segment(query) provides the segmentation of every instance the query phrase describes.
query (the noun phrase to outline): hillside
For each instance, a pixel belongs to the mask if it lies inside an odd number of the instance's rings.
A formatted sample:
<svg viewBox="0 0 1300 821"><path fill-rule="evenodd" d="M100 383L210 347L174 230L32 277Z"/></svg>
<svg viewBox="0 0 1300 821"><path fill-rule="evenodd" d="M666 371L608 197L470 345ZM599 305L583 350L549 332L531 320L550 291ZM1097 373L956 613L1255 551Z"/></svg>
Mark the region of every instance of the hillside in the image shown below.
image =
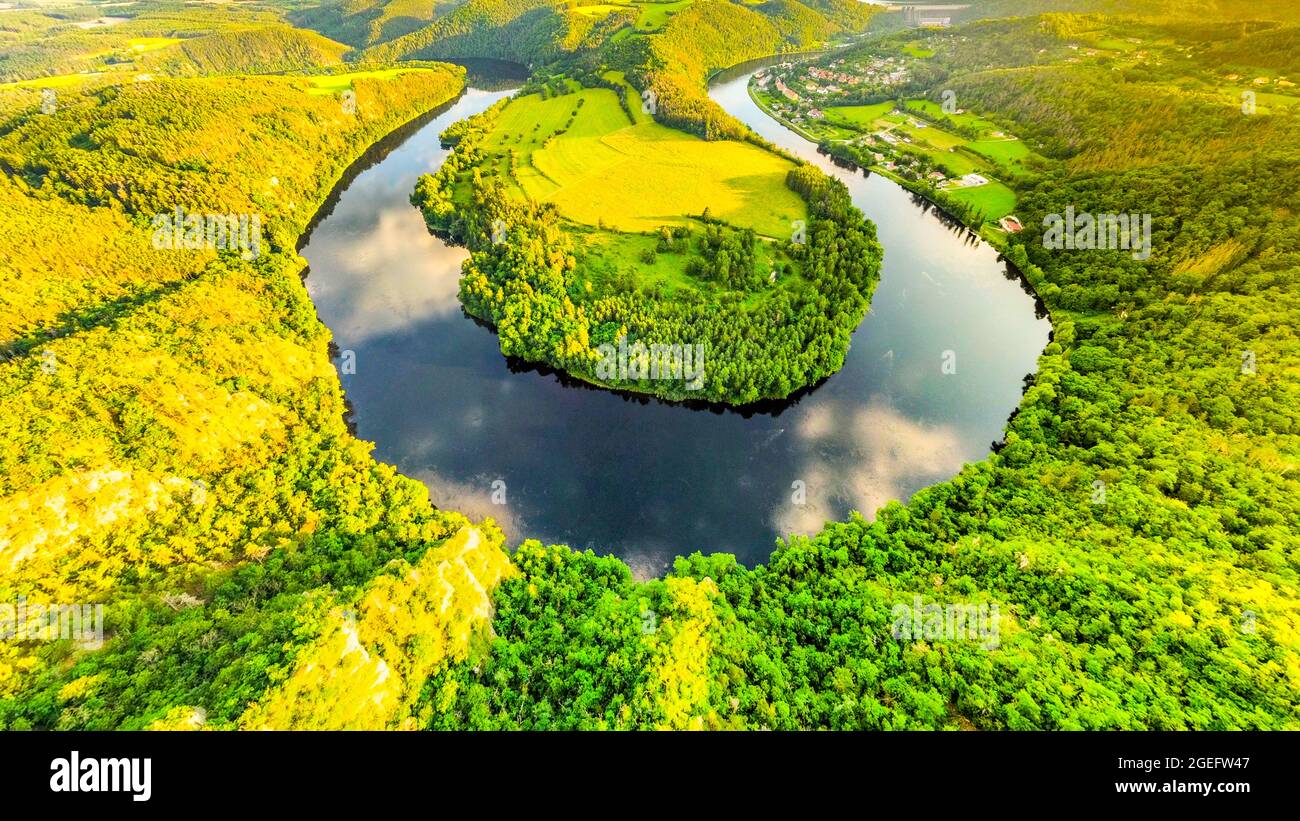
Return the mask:
<svg viewBox="0 0 1300 821"><path fill-rule="evenodd" d="M588 31L597 22L593 17L566 13L563 5L555 0L469 0L429 25L391 41L363 51L363 58L385 61L404 59L429 59L453 57L501 59L524 63L552 59L561 53L561 43L571 41L574 31Z"/></svg>
<svg viewBox="0 0 1300 821"><path fill-rule="evenodd" d="M535 67L545 64L595 66L602 64L622 70L638 90L655 95L656 120L710 139L747 139L749 132L712 104L704 93L704 82L712 71L770 54L814 48L838 36L865 29L876 10L850 0L820 0L816 9L797 0L782 0L750 5L721 0L606 6L568 6L555 0L470 0L422 29L363 51L363 60L487 58L515 61Z"/></svg>
<svg viewBox="0 0 1300 821"><path fill-rule="evenodd" d="M314 94L314 81L294 78L178 79L61 91L58 115L41 115L37 90L0 91L7 127L0 145L0 213L20 230L0 254L0 333L5 354L0 374L6 409L0 420L7 445L0 459L6 513L0 524L4 595L103 602L116 650L85 661L98 668L114 657L155 658L186 630L200 629L206 661L138 662L159 677L150 722L178 704L201 703L216 714L252 698L247 675L262 675L292 644L288 634L265 656L237 649L253 632L279 630L320 603L300 585L261 609L241 604L233 621L200 604L225 600L291 554L312 557L303 577L316 589L343 568L360 582L399 552L413 560L464 525L462 517L432 511L419 486L374 463L342 423L343 400L327 356L328 339L301 284L295 240L348 164L383 134L459 92L462 72L445 67L405 72L388 80L357 79L355 112L344 111L337 96ZM158 246L158 217L176 209L259 216L261 231L245 235L244 254ZM8 696L43 675L79 662L85 651L68 646L4 643L0 660L0 689ZM201 675L207 663L237 657L228 669L243 696L176 699L189 675L199 675L205 688L225 686ZM8 701L3 724L59 722L43 708L17 720ZM111 678L79 676L78 698L97 700L92 680L114 689ZM360 499L388 499L382 510ZM101 727L117 723L103 711ZM331 550L342 563L329 570Z"/></svg>
<svg viewBox="0 0 1300 821"><path fill-rule="evenodd" d="M436 0L388 0L382 3L371 0L338 0L291 13L288 18L297 26L317 31L332 39L360 48L391 40L420 29L459 4L459 0L440 2Z"/></svg>
<svg viewBox="0 0 1300 821"><path fill-rule="evenodd" d="M312 32L279 25L236 32L222 32L184 40L175 47L152 53L143 64L143 68L176 76L222 74L262 74L340 65L349 47Z"/></svg>
<svg viewBox="0 0 1300 821"><path fill-rule="evenodd" d="M130 70L134 63L157 49L166 48L186 39L224 32L236 32L277 25L281 17L273 11L235 4L226 8L190 6L180 9L162 3L145 5L139 13L113 25L84 28L76 22L59 17L5 14L0 29L0 82L13 81L69 74L77 72ZM8 25L14 19L22 20L24 25Z"/></svg>

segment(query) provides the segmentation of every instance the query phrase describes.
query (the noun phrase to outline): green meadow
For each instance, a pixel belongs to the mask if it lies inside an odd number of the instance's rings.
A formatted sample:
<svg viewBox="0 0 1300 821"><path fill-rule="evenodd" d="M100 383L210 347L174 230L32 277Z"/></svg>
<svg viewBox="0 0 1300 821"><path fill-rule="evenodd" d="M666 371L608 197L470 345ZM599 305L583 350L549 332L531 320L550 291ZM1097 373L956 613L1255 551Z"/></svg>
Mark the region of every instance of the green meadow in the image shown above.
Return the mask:
<svg viewBox="0 0 1300 821"><path fill-rule="evenodd" d="M864 129L871 128L875 121L888 114L894 109L893 101L888 101L871 105L843 106L825 107L824 112L827 122L844 125L857 129Z"/></svg>
<svg viewBox="0 0 1300 821"><path fill-rule="evenodd" d="M1024 162L1034 153L1019 139L989 139L969 142L965 144L965 148L1002 165L1019 170L1024 167Z"/></svg>
<svg viewBox="0 0 1300 821"><path fill-rule="evenodd" d="M630 5L622 4L595 4L591 5L574 7L573 11L586 16L603 17L615 11L632 7Z"/></svg>
<svg viewBox="0 0 1300 821"><path fill-rule="evenodd" d="M997 129L996 124L966 110L959 113L945 113L941 104L927 99L911 99L904 102L905 107L933 119L945 118L962 127L969 127L984 131L993 131Z"/></svg>
<svg viewBox="0 0 1300 821"><path fill-rule="evenodd" d="M675 2L639 2L635 4L641 9L636 25L637 29L643 31L657 31L661 29L670 17L689 6L694 0L675 0Z"/></svg>
<svg viewBox="0 0 1300 821"><path fill-rule="evenodd" d="M715 291L714 286L686 272L687 253L676 252L651 253L656 247L658 239L656 232L636 233L601 230L577 225L572 233L579 243L583 275L586 281L595 284L604 284L617 277L620 272L635 271L635 286L642 292L658 294L661 298L672 299L686 293L701 294ZM751 291L742 302L747 308L765 301L783 289L793 294L804 278L795 273L779 278L774 287ZM768 243L761 243L756 247L755 266L762 271L778 264L788 267L794 263ZM692 228L697 234L702 227L697 223Z"/></svg>
<svg viewBox="0 0 1300 821"><path fill-rule="evenodd" d="M556 205L562 215L577 223L629 232L652 231L664 225L685 224L707 208L714 217L769 237L788 237L792 221L807 218L806 203L784 184L792 162L750 144L731 141L709 142L642 117L634 96L631 115L623 110L615 93L607 89L594 88L547 99L535 94L519 97L506 106L484 143L485 165L501 175L512 193Z"/></svg>
<svg viewBox="0 0 1300 821"><path fill-rule="evenodd" d="M986 220L994 222L1014 211L1017 199L1013 191L1005 185L995 180L983 185L967 188L945 189L948 196L958 201L968 203L983 213Z"/></svg>

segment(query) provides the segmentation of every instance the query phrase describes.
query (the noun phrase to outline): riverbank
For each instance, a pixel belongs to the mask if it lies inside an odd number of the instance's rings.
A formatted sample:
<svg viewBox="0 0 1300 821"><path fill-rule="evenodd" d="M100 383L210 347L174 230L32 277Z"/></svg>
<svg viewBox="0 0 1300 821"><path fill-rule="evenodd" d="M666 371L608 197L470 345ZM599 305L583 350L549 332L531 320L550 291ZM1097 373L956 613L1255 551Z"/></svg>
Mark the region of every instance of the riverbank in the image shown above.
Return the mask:
<svg viewBox="0 0 1300 821"><path fill-rule="evenodd" d="M299 235L295 244L295 252L300 252L307 243L313 230L331 211L342 193L360 173L380 162L394 149L403 143L426 124L455 104L465 94L467 73L462 73L462 81L458 88L425 110L401 122L374 141L359 155L343 169L324 197L317 202L310 218Z"/></svg>

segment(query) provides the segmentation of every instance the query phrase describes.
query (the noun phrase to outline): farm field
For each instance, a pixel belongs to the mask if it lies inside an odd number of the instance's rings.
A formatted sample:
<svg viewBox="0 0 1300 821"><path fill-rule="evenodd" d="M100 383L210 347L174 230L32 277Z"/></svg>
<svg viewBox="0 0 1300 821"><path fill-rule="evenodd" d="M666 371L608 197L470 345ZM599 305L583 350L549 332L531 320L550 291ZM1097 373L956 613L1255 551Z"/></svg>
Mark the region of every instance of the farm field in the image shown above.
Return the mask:
<svg viewBox="0 0 1300 821"><path fill-rule="evenodd" d="M806 218L806 204L784 184L793 163L752 145L732 141L708 142L646 119L634 124L611 90L595 88L548 99L533 94L511 101L484 142L487 164L509 180L509 186L516 194L555 204L564 216L580 224L609 227L624 231L648 231L669 224L684 224L708 208L713 216L770 237L788 237L791 221Z"/></svg>
<svg viewBox="0 0 1300 821"><path fill-rule="evenodd" d="M345 89L351 88L355 80L364 78L384 80L391 79L405 73L428 70L420 68L390 68L321 75L315 75L307 77L311 84L309 93L321 95L335 94Z"/></svg>

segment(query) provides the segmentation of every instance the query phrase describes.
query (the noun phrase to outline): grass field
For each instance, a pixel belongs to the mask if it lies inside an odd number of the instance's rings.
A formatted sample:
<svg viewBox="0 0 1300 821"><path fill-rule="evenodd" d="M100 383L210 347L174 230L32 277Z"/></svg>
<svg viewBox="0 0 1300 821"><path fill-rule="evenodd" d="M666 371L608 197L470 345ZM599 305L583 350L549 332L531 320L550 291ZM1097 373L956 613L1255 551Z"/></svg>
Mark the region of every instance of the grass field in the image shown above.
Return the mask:
<svg viewBox="0 0 1300 821"><path fill-rule="evenodd" d="M1273 110L1289 108L1300 105L1300 96L1294 96L1250 89L1254 91L1257 110L1263 113L1269 113ZM1242 105L1243 101L1242 93L1244 89L1235 86L1219 90L1227 99L1230 104L1237 106Z"/></svg>
<svg viewBox="0 0 1300 821"><path fill-rule="evenodd" d="M635 25L638 29L644 31L659 31L670 17L691 4L694 0L677 0L673 2L639 2L635 4L642 10Z"/></svg>
<svg viewBox="0 0 1300 821"><path fill-rule="evenodd" d="M944 151L965 144L966 140L959 136L932 126L917 127L909 121L895 125L894 131L895 135L904 135L908 137L919 146L926 146L940 151Z"/></svg>
<svg viewBox="0 0 1300 821"><path fill-rule="evenodd" d="M966 144L966 148L989 159L1012 168L1020 169L1024 167L1024 161L1032 155L1031 151L1022 141L1014 139L1002 139L998 140L985 140L973 141Z"/></svg>
<svg viewBox="0 0 1300 821"><path fill-rule="evenodd" d="M895 106L892 100L872 105L848 106L834 106L823 109L827 121L838 124L843 124L860 129L869 129L876 120L891 112Z"/></svg>
<svg viewBox="0 0 1300 821"><path fill-rule="evenodd" d="M646 117L636 122L622 109L614 92L607 89L587 89L580 92L544 100L536 94L514 99L502 112L492 133L485 139L486 164L502 176L519 195L554 203L564 216L578 223L634 232L652 230L668 224L687 224L707 207L715 217L772 237L789 237L792 221L806 218L806 204L784 184L791 162L753 145L729 141L708 142L661 125ZM634 117L640 113L633 96Z"/></svg>
<svg viewBox="0 0 1300 821"><path fill-rule="evenodd" d="M986 220L995 221L1013 212L1017 201L1014 192L1002 183L994 181L983 185L971 188L952 189L947 192L953 199L972 204L982 211Z"/></svg>
<svg viewBox="0 0 1300 821"><path fill-rule="evenodd" d="M977 129L982 132L994 131L998 128L994 123L969 112L946 114L939 103L925 99L914 99L905 101L905 107L918 112L932 118L946 118L961 127L969 127Z"/></svg>
<svg viewBox="0 0 1300 821"><path fill-rule="evenodd" d="M613 12L634 7L630 4L606 4L579 6L572 9L575 12L586 16L599 17L603 18Z"/></svg>
<svg viewBox="0 0 1300 821"><path fill-rule="evenodd" d="M375 70L351 72L336 74L307 76L311 86L308 93L320 95L335 94L345 89L351 88L355 80L361 78L390 79L404 73L414 71L426 71L430 69L414 68L393 68Z"/></svg>
<svg viewBox="0 0 1300 821"><path fill-rule="evenodd" d="M1117 38L1108 38L1095 41L1095 47L1102 49L1123 52L1137 51L1142 45Z"/></svg>
<svg viewBox="0 0 1300 821"><path fill-rule="evenodd" d="M970 173L983 173L987 175L989 170L986 163L980 158L969 154L959 149L954 151L937 151L933 150L923 151L934 162L942 167L951 176L963 176Z"/></svg>
<svg viewBox="0 0 1300 821"><path fill-rule="evenodd" d="M184 42L184 38L158 37L141 37L137 38L132 38L126 41L126 46L134 52L139 53L146 53L162 49L177 43Z"/></svg>
<svg viewBox="0 0 1300 821"><path fill-rule="evenodd" d="M607 280L614 270L635 271L636 286L644 292L657 292L661 297L670 299L685 292L701 293L712 290L713 286L685 272L687 254L673 252L656 254L653 262L647 263L642 255L656 246L658 237L650 234L604 231L582 227L575 232L583 250L583 273L588 280L598 284ZM801 275L793 273L780 278L775 285L752 291L743 302L750 307L763 302L782 290L794 291L803 280ZM761 271L776 262L789 266L792 261L763 242L756 250L756 268ZM692 230L698 235L702 227L696 225Z"/></svg>
<svg viewBox="0 0 1300 821"><path fill-rule="evenodd" d="M644 110L636 103L640 98L640 93L626 79L623 71L611 70L601 74L604 79L622 86L628 93L628 98L631 102L631 118L637 124L654 121L653 116Z"/></svg>

